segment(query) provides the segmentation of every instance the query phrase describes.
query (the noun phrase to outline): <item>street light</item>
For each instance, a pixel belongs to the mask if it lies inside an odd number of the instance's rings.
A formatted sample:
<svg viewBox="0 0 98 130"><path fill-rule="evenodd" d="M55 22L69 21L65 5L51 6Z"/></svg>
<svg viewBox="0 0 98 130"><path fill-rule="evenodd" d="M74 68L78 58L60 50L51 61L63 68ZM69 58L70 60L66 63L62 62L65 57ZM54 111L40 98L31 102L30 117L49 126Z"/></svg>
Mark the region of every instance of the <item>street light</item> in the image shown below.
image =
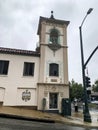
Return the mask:
<svg viewBox="0 0 98 130"><path fill-rule="evenodd" d="M81 52L81 56L82 70L83 83L84 91L84 104L85 102L84 107L84 113L83 111L84 115L84 121L89 122L91 122L91 118L88 107L87 94L86 86L85 81L85 70L86 66L84 66L84 59L83 48L82 35L82 27L85 20L87 16L91 13L93 9L91 8L87 11L86 15L83 20L79 28L80 36L80 44Z"/></svg>

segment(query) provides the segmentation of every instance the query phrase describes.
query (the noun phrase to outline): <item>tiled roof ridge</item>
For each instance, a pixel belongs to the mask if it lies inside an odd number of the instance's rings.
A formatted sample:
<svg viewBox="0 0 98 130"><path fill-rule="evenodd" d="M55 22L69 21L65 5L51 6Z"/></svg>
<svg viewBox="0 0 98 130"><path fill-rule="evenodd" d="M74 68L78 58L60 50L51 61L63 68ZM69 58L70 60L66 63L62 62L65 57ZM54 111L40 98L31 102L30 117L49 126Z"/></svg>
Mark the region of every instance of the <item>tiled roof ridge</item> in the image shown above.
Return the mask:
<svg viewBox="0 0 98 130"><path fill-rule="evenodd" d="M15 54L19 54L22 55L20 54L25 55L41 55L36 51L34 51L21 49L10 48L0 47L0 53L4 53Z"/></svg>
<svg viewBox="0 0 98 130"><path fill-rule="evenodd" d="M57 19L53 18L44 17L40 16L40 19L50 20L56 22L56 21L60 23L66 23L68 25L70 22L71 21Z"/></svg>

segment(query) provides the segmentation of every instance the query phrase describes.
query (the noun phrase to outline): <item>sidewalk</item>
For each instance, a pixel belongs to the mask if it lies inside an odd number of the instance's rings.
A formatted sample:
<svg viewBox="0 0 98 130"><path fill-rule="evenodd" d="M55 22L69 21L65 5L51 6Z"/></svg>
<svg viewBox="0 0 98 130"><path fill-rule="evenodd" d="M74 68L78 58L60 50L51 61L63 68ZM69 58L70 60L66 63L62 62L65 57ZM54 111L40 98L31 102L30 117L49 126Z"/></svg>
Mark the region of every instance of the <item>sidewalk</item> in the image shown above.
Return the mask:
<svg viewBox="0 0 98 130"><path fill-rule="evenodd" d="M0 117L12 118L21 119L35 121L45 122L52 123L63 123L75 126L81 126L85 127L98 128L98 112L96 113L92 112L90 113L92 118L92 123L84 122L83 119L83 115L81 111L77 112L78 113L72 112L72 115L67 117L64 117L58 114L57 114L42 112L35 110L29 110L21 108L7 107L0 107Z"/></svg>

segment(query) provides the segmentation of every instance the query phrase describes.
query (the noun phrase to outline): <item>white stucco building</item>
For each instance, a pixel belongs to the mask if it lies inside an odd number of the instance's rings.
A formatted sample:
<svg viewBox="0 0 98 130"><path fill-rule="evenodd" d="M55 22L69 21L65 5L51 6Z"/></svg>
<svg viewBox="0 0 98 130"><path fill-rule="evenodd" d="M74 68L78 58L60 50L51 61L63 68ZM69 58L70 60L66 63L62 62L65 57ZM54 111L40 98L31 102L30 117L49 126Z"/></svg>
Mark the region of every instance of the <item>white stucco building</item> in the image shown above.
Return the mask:
<svg viewBox="0 0 98 130"><path fill-rule="evenodd" d="M54 18L52 13L50 18L40 17L39 22L38 28L39 42L39 47L36 48L36 51L21 50L19 49L4 48L0 47L0 105L6 106L25 107L32 107L32 109L51 111L56 111L61 112L61 104L62 98L69 98L69 92L68 71L68 63L67 48L68 50L67 41L67 27L69 23L69 21L59 20ZM44 104L45 106L42 105Z"/></svg>

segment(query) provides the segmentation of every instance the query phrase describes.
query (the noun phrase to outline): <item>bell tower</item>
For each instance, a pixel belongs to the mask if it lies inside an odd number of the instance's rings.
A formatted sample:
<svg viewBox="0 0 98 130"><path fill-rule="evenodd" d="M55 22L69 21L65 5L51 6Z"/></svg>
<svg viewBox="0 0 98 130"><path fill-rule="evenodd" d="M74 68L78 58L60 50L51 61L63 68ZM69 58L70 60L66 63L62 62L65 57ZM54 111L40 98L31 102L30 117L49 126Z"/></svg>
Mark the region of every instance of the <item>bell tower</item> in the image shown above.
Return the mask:
<svg viewBox="0 0 98 130"><path fill-rule="evenodd" d="M54 92L55 101L56 99L57 105L56 103L56 110L60 111L60 107L59 100L61 103L61 99L67 97L68 99L69 95L68 70L68 63L67 48L68 50L67 43L67 27L69 23L69 21L62 20L56 19L54 18L53 11L51 11L51 15L50 18L40 17L38 28L39 41L40 51L40 55L39 70L39 74L38 89L38 93L40 102L38 102L39 109L42 109L40 101L41 103L43 98L46 98L47 102L45 109L47 110L51 110L51 104L50 103L52 99L51 97L54 96L52 95ZM40 91L41 93L41 94L39 93ZM54 108L55 106L52 106ZM60 96L61 95L63 96Z"/></svg>

